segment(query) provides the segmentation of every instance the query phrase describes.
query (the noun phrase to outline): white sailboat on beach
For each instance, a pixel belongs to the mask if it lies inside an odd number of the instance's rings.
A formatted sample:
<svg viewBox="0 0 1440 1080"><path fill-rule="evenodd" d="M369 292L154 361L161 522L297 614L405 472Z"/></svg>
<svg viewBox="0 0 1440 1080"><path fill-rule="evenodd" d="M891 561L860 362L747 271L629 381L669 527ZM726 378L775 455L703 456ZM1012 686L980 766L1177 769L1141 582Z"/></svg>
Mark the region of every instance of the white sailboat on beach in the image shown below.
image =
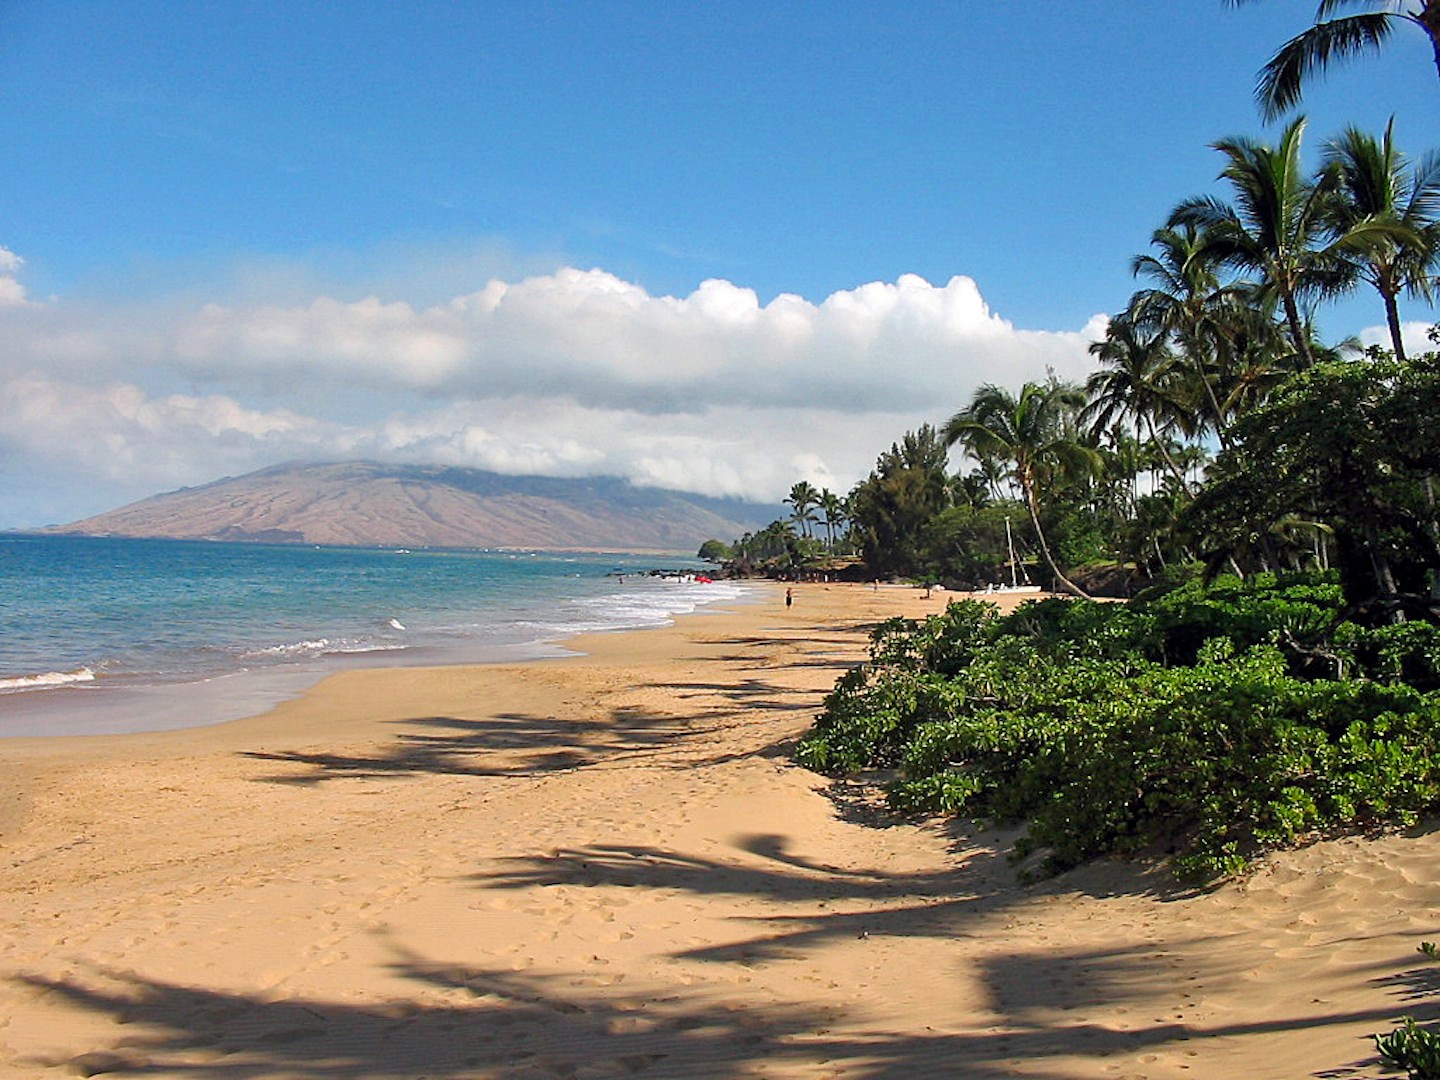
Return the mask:
<svg viewBox="0 0 1440 1080"><path fill-rule="evenodd" d="M1027 573L1017 557L1009 517L1005 519L1011 581L1009 585L991 585L986 588L986 593L1025 594L1038 594L1042 592L1041 586L1031 583ZM1026 579L1025 585L1019 584L1017 576L1017 566Z"/></svg>

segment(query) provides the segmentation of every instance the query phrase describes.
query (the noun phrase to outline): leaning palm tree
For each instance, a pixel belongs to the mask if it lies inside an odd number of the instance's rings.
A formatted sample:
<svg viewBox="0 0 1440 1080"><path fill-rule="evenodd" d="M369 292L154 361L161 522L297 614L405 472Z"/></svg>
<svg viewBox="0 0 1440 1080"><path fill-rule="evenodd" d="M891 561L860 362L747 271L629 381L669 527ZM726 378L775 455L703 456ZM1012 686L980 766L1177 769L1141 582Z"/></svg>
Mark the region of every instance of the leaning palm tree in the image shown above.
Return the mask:
<svg viewBox="0 0 1440 1080"><path fill-rule="evenodd" d="M1304 170L1300 157L1305 121L1300 117L1287 126L1275 148L1245 137L1229 138L1213 144L1227 159L1220 176L1231 184L1235 200L1232 204L1208 195L1182 201L1171 214L1171 225L1192 226L1201 231L1209 257L1242 273L1255 273L1278 298L1301 366L1309 367L1314 359L1301 307L1313 300L1336 296L1346 291L1355 282L1356 268L1346 257L1372 234L1390 231L1368 222L1338 235L1332 234L1329 210L1337 180L1330 172L1313 179Z"/></svg>
<svg viewBox="0 0 1440 1080"><path fill-rule="evenodd" d="M946 445L960 445L979 461L1004 461L1022 492L1043 558L1058 582L1073 595L1088 598L1088 594L1061 572L1052 554L1041 523L1040 487L1048 480L1069 476L1094 475L1101 465L1100 455L1078 439L1073 418L1085 402L1084 393L1077 387L1053 381L1025 383L1018 396L994 384L985 384L976 389L969 406L951 417L942 432Z"/></svg>
<svg viewBox="0 0 1440 1080"><path fill-rule="evenodd" d="M1432 299L1432 278L1440 261L1440 155L1430 154L1411 168L1394 144L1392 118L1380 140L1352 126L1325 147L1325 168L1335 174L1338 197L1332 207L1337 232L1371 221L1389 222L1397 228L1393 235L1379 236L1357 254L1362 276L1381 295L1395 356L1406 360L1397 300L1401 293Z"/></svg>
<svg viewBox="0 0 1440 1080"><path fill-rule="evenodd" d="M1315 24L1284 44L1267 63L1257 78L1256 99L1266 120L1272 120L1293 108L1299 101L1310 76L1328 67L1332 61L1380 50L1396 30L1408 23L1419 28L1429 38L1438 74L1440 70L1440 0L1403 0L1379 3L1363 0L1377 10L1332 18L1341 8L1355 4L1362 0L1319 0ZM1250 0L1229 0L1233 4L1246 3Z"/></svg>

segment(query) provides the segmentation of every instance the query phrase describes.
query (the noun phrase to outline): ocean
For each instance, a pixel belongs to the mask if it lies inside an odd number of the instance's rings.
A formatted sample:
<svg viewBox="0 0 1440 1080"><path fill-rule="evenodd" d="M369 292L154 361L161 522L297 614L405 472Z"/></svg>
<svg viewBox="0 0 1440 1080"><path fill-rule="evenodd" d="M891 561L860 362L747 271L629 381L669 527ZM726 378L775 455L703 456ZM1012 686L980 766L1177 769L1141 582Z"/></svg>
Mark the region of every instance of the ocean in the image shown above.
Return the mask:
<svg viewBox="0 0 1440 1080"><path fill-rule="evenodd" d="M400 550L0 534L0 737L151 731L216 723L262 712L340 668L494 662L564 654L563 639L580 633L659 626L703 606L746 601L753 589L742 583L698 580L683 572L698 567L696 558L508 551Z"/></svg>

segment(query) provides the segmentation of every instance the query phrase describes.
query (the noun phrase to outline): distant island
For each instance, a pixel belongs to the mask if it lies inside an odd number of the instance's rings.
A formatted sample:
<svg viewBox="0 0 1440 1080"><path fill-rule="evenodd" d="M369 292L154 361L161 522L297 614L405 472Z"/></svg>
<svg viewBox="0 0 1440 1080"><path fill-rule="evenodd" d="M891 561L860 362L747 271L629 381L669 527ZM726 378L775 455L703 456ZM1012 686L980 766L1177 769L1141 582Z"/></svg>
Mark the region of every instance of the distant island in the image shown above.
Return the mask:
<svg viewBox="0 0 1440 1080"><path fill-rule="evenodd" d="M368 461L319 464L290 463L154 496L82 520L41 530L59 534L339 545L693 553L707 539L728 539L762 526L783 512L774 506L637 486L615 477L573 479L506 475L458 467L385 465Z"/></svg>

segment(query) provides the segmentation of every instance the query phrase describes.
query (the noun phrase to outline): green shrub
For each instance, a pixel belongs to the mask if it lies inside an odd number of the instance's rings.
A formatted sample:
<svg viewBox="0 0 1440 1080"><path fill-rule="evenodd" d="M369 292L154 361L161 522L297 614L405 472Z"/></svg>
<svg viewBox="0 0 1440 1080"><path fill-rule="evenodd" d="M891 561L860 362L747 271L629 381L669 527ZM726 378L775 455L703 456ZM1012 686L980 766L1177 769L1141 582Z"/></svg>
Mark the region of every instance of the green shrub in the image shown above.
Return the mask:
<svg viewBox="0 0 1440 1080"><path fill-rule="evenodd" d="M1354 665L1355 675L1392 683L1400 683L1424 690L1440 690L1440 626L1427 622L1409 621L1375 627L1362 627L1353 623L1345 623L1336 631L1337 648L1344 649Z"/></svg>
<svg viewBox="0 0 1440 1080"><path fill-rule="evenodd" d="M1022 850L1046 849L1049 868L1062 869L1103 854L1149 850L1173 853L1176 871L1201 880L1235 873L1253 853L1338 829L1403 824L1440 805L1440 693L1430 685L1437 669L1437 628L1425 623L1365 630L1339 620L1341 599L1334 581L1312 577L1181 586L1156 600L1126 605L1052 599L1029 603L1002 619L992 606L966 600L921 623L893 621L875 631L871 661L842 677L799 751L802 764L830 773L877 767L900 769L889 800L902 810L950 813L1028 824Z"/></svg>
<svg viewBox="0 0 1440 1080"><path fill-rule="evenodd" d="M1297 673L1325 673L1314 670L1323 659L1312 651L1329 637L1339 623L1344 598L1335 575L1313 574L1278 575L1259 574L1243 582L1234 577L1221 577L1212 582L1192 581L1153 600L1136 603L1154 618L1157 634L1152 643L1165 663L1184 665L1193 663L1201 646L1212 637L1229 637L1241 647L1260 644L1275 644L1283 649Z"/></svg>
<svg viewBox="0 0 1440 1080"><path fill-rule="evenodd" d="M1383 1065L1388 1068L1405 1070L1410 1080L1440 1080L1440 1034L1430 1027L1421 1027L1411 1016L1405 1016L1400 1026L1386 1034L1373 1037ZM1440 949L1433 941L1423 941L1417 950L1432 961L1440 956Z"/></svg>
<svg viewBox="0 0 1440 1080"><path fill-rule="evenodd" d="M1440 1034L1430 1028L1422 1027L1411 1017L1406 1016L1400 1027L1385 1035L1375 1035L1375 1043L1383 1065L1388 1068L1405 1070L1409 1080L1440 1080Z"/></svg>

